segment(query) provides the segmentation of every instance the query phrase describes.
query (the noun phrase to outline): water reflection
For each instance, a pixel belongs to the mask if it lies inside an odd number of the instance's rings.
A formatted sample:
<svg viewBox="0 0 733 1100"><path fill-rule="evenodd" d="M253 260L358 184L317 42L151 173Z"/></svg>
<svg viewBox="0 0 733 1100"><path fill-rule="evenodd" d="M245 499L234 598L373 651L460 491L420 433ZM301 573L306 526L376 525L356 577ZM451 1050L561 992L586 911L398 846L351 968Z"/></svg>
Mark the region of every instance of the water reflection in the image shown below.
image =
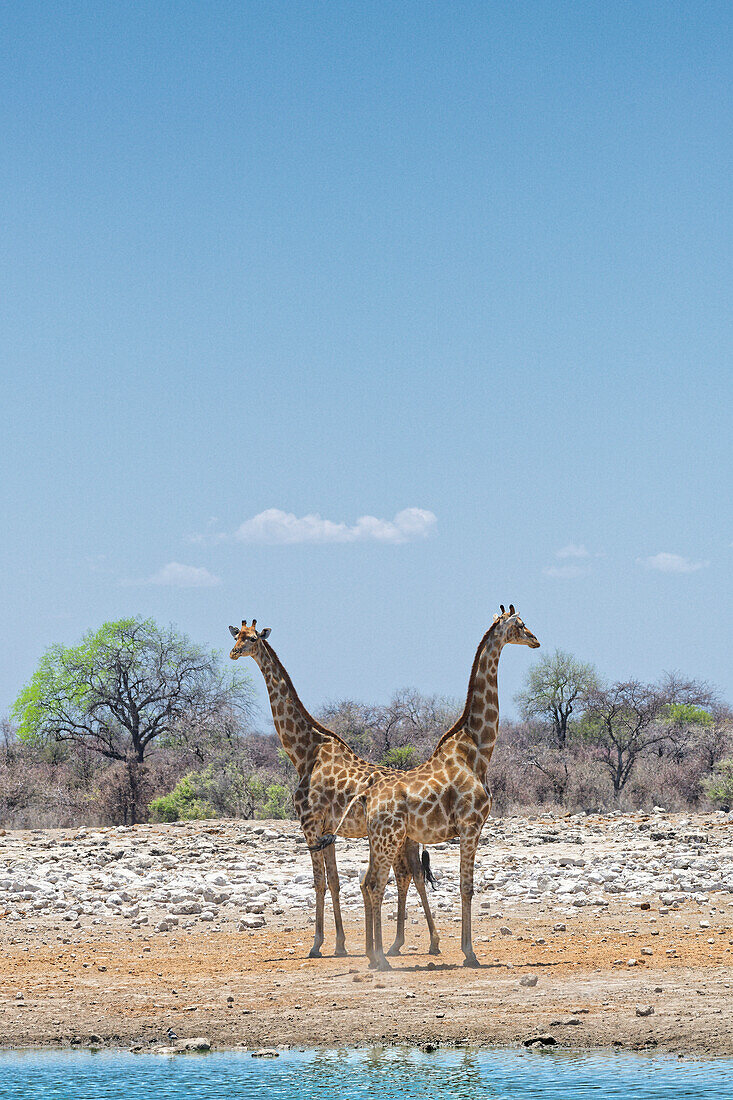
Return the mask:
<svg viewBox="0 0 733 1100"><path fill-rule="evenodd" d="M640 1100L729 1100L733 1093L733 1059L698 1061L659 1056L521 1051L479 1051L474 1048L428 1053L412 1048L367 1048L357 1051L283 1052L279 1058L263 1061L242 1052L171 1058L121 1053L0 1053L0 1100L181 1100L244 1100L266 1097L270 1100L398 1100L429 1097L433 1100Z"/></svg>
<svg viewBox="0 0 733 1100"><path fill-rule="evenodd" d="M316 1095L329 1098L348 1096L358 1100L362 1097L380 1097L384 1100L417 1096L446 1097L462 1100L480 1096L490 1098L498 1095L481 1071L479 1051L467 1049L446 1054L436 1052L430 1055L413 1048L374 1048L357 1052L317 1052L311 1055L310 1072Z"/></svg>

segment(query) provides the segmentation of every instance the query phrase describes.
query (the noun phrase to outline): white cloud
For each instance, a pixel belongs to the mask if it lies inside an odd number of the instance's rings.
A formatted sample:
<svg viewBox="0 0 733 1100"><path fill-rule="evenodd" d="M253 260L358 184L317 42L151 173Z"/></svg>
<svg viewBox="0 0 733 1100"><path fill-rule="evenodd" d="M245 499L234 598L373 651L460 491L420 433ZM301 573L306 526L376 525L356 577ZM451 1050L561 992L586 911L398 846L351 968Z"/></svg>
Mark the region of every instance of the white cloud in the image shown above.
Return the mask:
<svg viewBox="0 0 733 1100"><path fill-rule="evenodd" d="M353 525L324 519L319 514L310 514L300 517L275 508L267 509L241 524L233 535L237 540L249 543L284 544L311 543L347 543L361 541L373 541L396 544L406 542L427 536L437 523L436 516L430 511L412 507L397 513L391 521L367 515L360 517Z"/></svg>
<svg viewBox="0 0 733 1100"><path fill-rule="evenodd" d="M590 565L570 564L562 565L555 565L543 568L543 573L548 576L553 577L570 579L588 575L591 573Z"/></svg>
<svg viewBox="0 0 733 1100"><path fill-rule="evenodd" d="M212 574L205 568L186 565L176 562L170 562L163 566L149 578L141 583L153 585L168 586L184 588L209 587L215 586L221 583L220 578Z"/></svg>
<svg viewBox="0 0 733 1100"><path fill-rule="evenodd" d="M561 563L548 566L542 570L545 575L556 578L571 579L589 575L591 571L590 559L591 555L584 545L570 543L555 552L555 557Z"/></svg>
<svg viewBox="0 0 733 1100"><path fill-rule="evenodd" d="M576 545L571 543L555 552L555 556L559 559L587 559L591 555L584 545Z"/></svg>
<svg viewBox="0 0 733 1100"><path fill-rule="evenodd" d="M637 559L640 563L654 570L666 573L682 574L695 572L709 565L709 561L702 561L694 562L680 555L667 552L661 552L650 557Z"/></svg>

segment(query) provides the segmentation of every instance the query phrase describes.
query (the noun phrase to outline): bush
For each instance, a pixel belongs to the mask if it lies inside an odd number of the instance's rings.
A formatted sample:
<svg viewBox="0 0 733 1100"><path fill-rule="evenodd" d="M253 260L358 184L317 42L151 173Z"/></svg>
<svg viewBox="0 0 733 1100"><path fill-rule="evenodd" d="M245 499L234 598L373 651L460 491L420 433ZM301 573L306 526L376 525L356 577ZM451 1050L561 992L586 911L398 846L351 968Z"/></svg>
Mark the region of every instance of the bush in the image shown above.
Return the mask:
<svg viewBox="0 0 733 1100"><path fill-rule="evenodd" d="M257 813L257 817L261 819L274 819L283 820L293 817L292 800L290 792L286 786L279 784L272 784L266 788L264 793L265 799L261 808Z"/></svg>
<svg viewBox="0 0 733 1100"><path fill-rule="evenodd" d="M714 769L714 777L707 782L706 787L708 796L712 802L725 811L730 811L733 807L733 758L719 762Z"/></svg>
<svg viewBox="0 0 733 1100"><path fill-rule="evenodd" d="M188 774L182 778L173 790L169 794L152 800L149 805L149 809L152 821L161 822L170 822L180 820L195 820L211 818L215 816L215 812L210 803L198 797L195 784L196 774Z"/></svg>

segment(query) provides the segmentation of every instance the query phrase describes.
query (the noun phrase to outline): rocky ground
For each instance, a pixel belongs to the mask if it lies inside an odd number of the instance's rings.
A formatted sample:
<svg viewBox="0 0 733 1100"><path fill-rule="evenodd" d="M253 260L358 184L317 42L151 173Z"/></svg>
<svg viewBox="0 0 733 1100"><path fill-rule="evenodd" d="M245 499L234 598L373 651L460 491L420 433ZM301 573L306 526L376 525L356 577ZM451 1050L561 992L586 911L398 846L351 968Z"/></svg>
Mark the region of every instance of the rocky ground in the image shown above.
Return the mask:
<svg viewBox="0 0 733 1100"><path fill-rule="evenodd" d="M432 959L416 893L410 893L407 943L390 974L369 972L364 956L359 879L368 858L366 841L338 841L337 851L351 958L334 959L331 932L322 959L305 959L312 942L313 897L310 858L295 822L211 822L0 834L0 1044L7 1046L84 1044L160 1047L169 1044L168 1028L181 1039L204 1036L218 1046L332 1045L398 1041L512 1043L554 1040L557 1044L733 1053L733 815L671 815L659 810L655 814L490 819L477 857L474 944L484 967L477 972L461 968L457 844L431 848L438 886L431 899L441 935L442 956ZM394 916L394 887L389 886L384 915Z"/></svg>

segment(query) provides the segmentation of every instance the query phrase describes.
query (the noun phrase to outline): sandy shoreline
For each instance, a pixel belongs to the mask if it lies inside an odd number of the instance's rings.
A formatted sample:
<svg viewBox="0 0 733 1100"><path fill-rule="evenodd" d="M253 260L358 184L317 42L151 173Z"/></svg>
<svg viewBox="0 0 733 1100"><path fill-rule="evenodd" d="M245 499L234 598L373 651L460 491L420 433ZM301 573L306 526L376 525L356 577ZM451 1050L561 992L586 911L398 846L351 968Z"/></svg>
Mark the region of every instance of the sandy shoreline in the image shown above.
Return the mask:
<svg viewBox="0 0 733 1100"><path fill-rule="evenodd" d="M299 1046L324 1047L403 1043L516 1045L547 1035L562 1047L613 1047L699 1054L733 1054L733 909L729 892L700 893L698 882L694 892L669 904L652 895L645 901L634 892L608 893L599 902L587 889L572 902L563 894L512 896L488 890L475 898L475 948L484 966L478 971L463 969L456 906L444 897L436 911L443 954L431 959L415 893L410 894L406 946L388 974L370 972L362 952L363 929L357 905L347 906L348 958L333 958L333 931L329 924L323 959L306 959L312 936L310 908L284 908L282 893L270 905L249 904L260 927L244 928L230 916L231 900L222 901L214 921L195 914L166 931L137 915L98 917L93 906L73 921L33 900L33 890L0 920L0 1046L5 1048L87 1046L130 1047L145 1050L168 1045L168 1027L181 1038L206 1036L215 1048ZM699 821L693 827L710 833L700 871L717 878L729 852L731 825ZM53 866L84 857L66 834L33 834L47 862L50 838ZM219 853L201 857L205 872L212 877L241 832L241 823L230 823L216 834ZM29 847L22 833L2 838L0 873L15 874ZM593 844L608 848L610 830L594 828L570 849L584 854L582 875L605 860L595 860ZM524 828L521 822L505 826L503 860L520 868ZM108 836L140 856L142 836L164 833L110 830ZM296 847L290 824L267 823L280 839L270 848L290 852ZM437 853L437 867L458 862L456 850ZM559 848L546 856L548 867L565 865ZM193 841L204 836L205 822L184 830ZM447 870L442 880L449 898L450 883ZM308 858L299 852L295 870Z"/></svg>

